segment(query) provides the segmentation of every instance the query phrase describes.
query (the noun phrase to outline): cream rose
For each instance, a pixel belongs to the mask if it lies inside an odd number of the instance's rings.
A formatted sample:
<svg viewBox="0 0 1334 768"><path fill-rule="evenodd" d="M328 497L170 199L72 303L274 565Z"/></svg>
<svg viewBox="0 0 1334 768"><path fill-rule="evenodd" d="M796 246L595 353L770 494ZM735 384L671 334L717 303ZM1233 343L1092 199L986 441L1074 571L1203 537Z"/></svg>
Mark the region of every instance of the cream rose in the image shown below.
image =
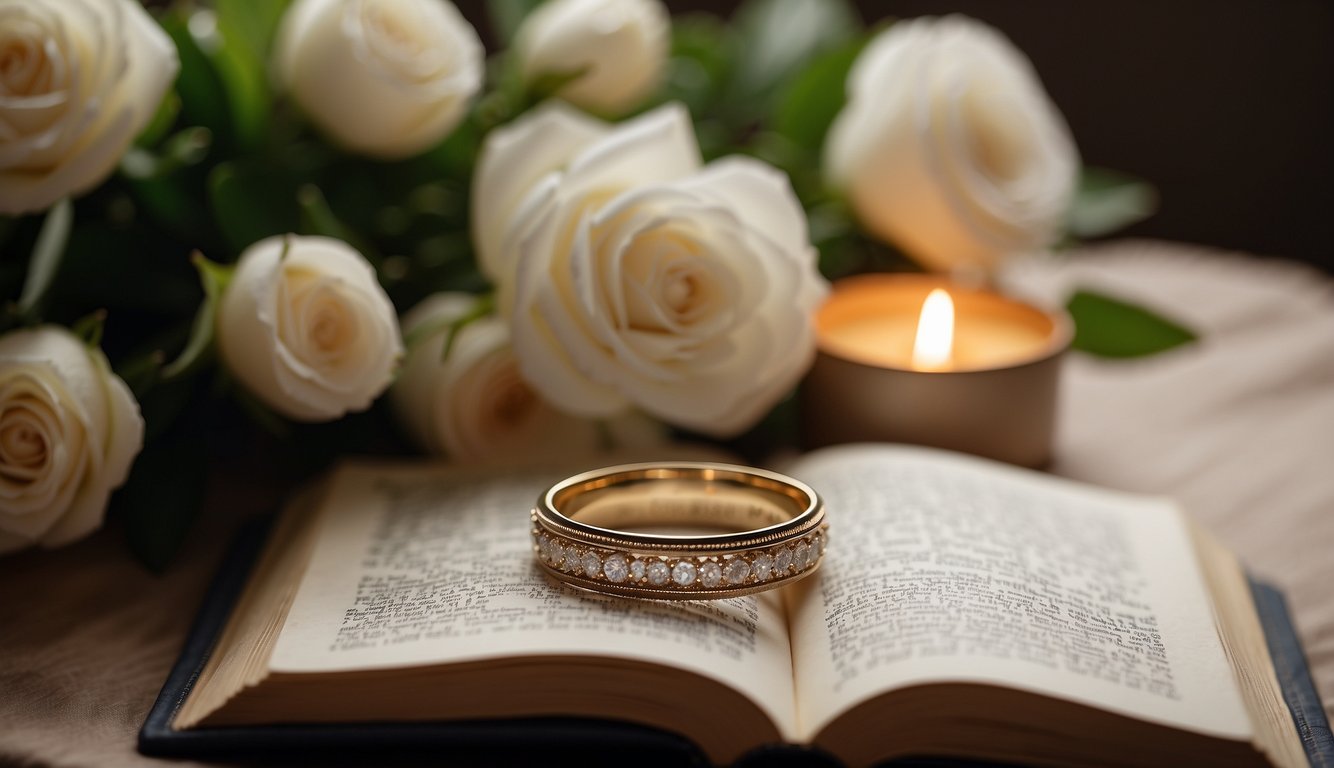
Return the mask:
<svg viewBox="0 0 1334 768"><path fill-rule="evenodd" d="M170 39L135 0L0 0L0 214L18 214L45 209L62 197L84 193L106 179L132 140L150 121L180 68L176 51Z"/></svg>
<svg viewBox="0 0 1334 768"><path fill-rule="evenodd" d="M768 165L749 158L727 158L703 168L688 113L673 104L616 127L600 126L553 103L493 132L480 155L474 189L478 247L485 267L496 281L522 374L549 402L572 414L594 417L616 413L633 404L668 423L715 435L732 435L750 426L794 386L814 356L811 316L828 288L817 272L803 212L785 176Z"/></svg>
<svg viewBox="0 0 1334 768"><path fill-rule="evenodd" d="M825 149L826 171L833 185L845 190L860 219L871 232L897 244L924 265L937 270L992 268L1003 258L1042 250L1056 239L1075 190L1079 159L1067 125L1047 96L1027 59L996 30L962 16L900 21L870 42L848 75L848 103L832 125Z"/></svg>
<svg viewBox="0 0 1334 768"><path fill-rule="evenodd" d="M669 12L659 0L553 0L536 8L524 21L516 38L516 49L523 75L529 83L544 75L583 73L557 91L559 97L587 109L607 113L624 112L638 105L661 81L667 62L671 34Z"/></svg>
<svg viewBox="0 0 1334 768"><path fill-rule="evenodd" d="M112 372L102 351L88 347L64 328L45 326L34 329L15 331L0 337L0 553L36 544L46 547L62 546L85 536L101 526L110 493L124 482L143 442L144 424L137 404L124 382Z"/></svg>
<svg viewBox="0 0 1334 768"><path fill-rule="evenodd" d="M298 0L286 12L276 39L275 59L278 79L325 134L352 151L389 160L418 154L442 140L463 119L470 101L483 83L484 50L475 30L448 0Z"/></svg>
<svg viewBox="0 0 1334 768"><path fill-rule="evenodd" d="M662 437L660 431L643 419L623 418L601 424L562 413L545 402L521 376L503 321L493 315L469 322L456 333L447 357L442 358L450 323L468 314L478 299L468 294L444 293L430 296L402 318L405 335L427 334L415 342L389 395L397 418L414 440L427 451L461 461L549 459L592 453L604 448L649 445Z"/></svg>
<svg viewBox="0 0 1334 768"><path fill-rule="evenodd" d="M327 421L364 409L388 387L403 348L396 315L369 262L345 243L328 237L270 237L251 246L241 255L217 313L217 336L222 357L231 372L258 398L284 416L301 421Z"/></svg>

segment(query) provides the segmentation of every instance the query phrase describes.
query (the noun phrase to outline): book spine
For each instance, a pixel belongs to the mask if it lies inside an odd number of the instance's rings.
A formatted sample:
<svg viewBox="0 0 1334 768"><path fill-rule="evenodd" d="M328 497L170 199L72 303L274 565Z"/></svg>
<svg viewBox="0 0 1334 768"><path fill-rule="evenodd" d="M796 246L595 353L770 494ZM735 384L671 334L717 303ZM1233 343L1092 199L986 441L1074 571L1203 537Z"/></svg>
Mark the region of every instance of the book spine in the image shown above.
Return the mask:
<svg viewBox="0 0 1334 768"><path fill-rule="evenodd" d="M1334 736L1316 688L1310 676L1308 665L1283 595L1271 586L1252 580L1251 584L1254 601L1266 635L1267 642L1284 698L1290 710L1312 768L1334 768Z"/></svg>

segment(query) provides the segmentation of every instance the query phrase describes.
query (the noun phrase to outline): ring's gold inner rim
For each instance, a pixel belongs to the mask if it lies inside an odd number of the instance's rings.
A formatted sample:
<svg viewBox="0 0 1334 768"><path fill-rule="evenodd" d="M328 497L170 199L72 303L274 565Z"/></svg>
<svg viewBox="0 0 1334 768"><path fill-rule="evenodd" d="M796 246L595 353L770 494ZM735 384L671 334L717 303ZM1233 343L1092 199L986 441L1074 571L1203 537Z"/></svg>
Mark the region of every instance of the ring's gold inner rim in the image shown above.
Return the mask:
<svg viewBox="0 0 1334 768"><path fill-rule="evenodd" d="M661 535L628 530L661 527L706 528L731 532L729 539L738 535L761 536L779 529L792 528L794 521L813 516L819 507L814 493L800 484L776 474L722 465L637 466L577 476L553 487L542 499L544 506L570 528L606 536L647 543L664 542L722 543L718 534Z"/></svg>

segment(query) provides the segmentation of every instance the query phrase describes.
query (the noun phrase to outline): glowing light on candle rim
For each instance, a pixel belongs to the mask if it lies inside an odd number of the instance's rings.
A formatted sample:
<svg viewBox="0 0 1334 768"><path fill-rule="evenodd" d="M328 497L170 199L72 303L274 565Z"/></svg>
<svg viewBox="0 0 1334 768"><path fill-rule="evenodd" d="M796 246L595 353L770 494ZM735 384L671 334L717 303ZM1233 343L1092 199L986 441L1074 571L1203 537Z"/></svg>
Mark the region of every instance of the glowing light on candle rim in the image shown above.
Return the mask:
<svg viewBox="0 0 1334 768"><path fill-rule="evenodd" d="M913 367L924 370L936 370L948 367L951 363L955 322L953 301L947 291L938 288L932 290L923 303L918 322L912 357Z"/></svg>

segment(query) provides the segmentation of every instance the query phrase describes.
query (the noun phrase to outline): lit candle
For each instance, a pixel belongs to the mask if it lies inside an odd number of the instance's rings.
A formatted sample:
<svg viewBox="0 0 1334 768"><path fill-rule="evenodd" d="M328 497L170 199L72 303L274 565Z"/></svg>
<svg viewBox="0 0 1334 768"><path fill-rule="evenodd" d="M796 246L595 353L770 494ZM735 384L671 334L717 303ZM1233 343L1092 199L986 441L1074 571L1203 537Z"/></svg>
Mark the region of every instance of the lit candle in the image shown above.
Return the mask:
<svg viewBox="0 0 1334 768"><path fill-rule="evenodd" d="M955 319L954 303L944 288L934 288L928 295L924 302L918 319L912 355L912 364L915 369L928 371L949 370L953 361L953 346Z"/></svg>
<svg viewBox="0 0 1334 768"><path fill-rule="evenodd" d="M1054 425L1059 359L1071 339L1071 323L1063 313L1050 313L990 291L950 284L945 278L922 275L865 275L839 281L816 319L820 352L802 391L803 432L811 446L854 441L912 442L970 452L1030 467L1048 462Z"/></svg>

